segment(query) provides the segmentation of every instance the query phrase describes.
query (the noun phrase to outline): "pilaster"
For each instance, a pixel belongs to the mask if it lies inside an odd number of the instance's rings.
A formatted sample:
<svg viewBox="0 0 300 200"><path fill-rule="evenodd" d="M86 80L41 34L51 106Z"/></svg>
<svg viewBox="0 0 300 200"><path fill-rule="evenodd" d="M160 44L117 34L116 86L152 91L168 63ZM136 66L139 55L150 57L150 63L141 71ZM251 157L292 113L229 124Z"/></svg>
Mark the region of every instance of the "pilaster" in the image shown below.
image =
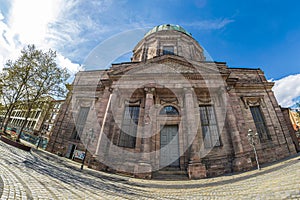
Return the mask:
<svg viewBox="0 0 300 200"><path fill-rule="evenodd" d="M143 129L141 141L141 146L140 151L141 155L140 159L136 165L135 168L135 177L142 178L151 178L152 174L152 168L150 160L150 152L151 138L153 129L152 124L153 116L151 116L150 108L154 106L154 96L155 88L146 88L144 89L145 93L145 103L144 114L143 125Z"/></svg>
<svg viewBox="0 0 300 200"><path fill-rule="evenodd" d="M201 121L195 117L195 101L193 95L193 89L191 88L184 88L184 106L186 118L186 128L187 132L188 144L190 144L190 151L188 167L187 171L190 179L194 179L203 178L207 176L206 173L206 167L205 165L201 163L200 156L200 145L199 138L197 135L197 124L199 124L195 121L197 120Z"/></svg>

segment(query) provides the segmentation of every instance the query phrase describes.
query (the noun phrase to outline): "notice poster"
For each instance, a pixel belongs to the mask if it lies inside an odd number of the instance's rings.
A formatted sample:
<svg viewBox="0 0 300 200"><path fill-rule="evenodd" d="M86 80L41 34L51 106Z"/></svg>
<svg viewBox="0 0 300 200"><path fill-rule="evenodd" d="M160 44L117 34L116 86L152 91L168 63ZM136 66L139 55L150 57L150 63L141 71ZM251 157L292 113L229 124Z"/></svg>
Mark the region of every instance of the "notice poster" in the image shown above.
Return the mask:
<svg viewBox="0 0 300 200"><path fill-rule="evenodd" d="M80 159L83 160L85 156L85 152L84 151L76 150L74 152L74 158Z"/></svg>

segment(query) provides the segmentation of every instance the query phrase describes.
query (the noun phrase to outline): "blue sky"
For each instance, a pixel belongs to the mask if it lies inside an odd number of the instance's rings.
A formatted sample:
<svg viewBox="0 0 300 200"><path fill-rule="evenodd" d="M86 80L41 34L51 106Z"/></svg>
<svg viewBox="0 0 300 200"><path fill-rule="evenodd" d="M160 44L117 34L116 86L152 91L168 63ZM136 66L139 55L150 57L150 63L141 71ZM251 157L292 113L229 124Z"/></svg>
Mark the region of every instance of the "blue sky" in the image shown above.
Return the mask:
<svg viewBox="0 0 300 200"><path fill-rule="evenodd" d="M283 106L292 106L300 94L300 14L299 10L300 1L294 0L257 0L247 1L229 0L225 1L217 0L154 0L148 1L142 0L138 1L128 0L41 0L0 0L0 62L2 66L8 58L16 58L23 46L29 44L35 44L40 48L52 48L58 52L58 63L62 66L68 68L72 74L79 70L83 69L83 65L87 57L98 45L123 32L139 29L145 32L154 26L167 23L178 24L185 28L207 51L215 61L226 61L229 67L240 67L261 68L269 80L275 81L274 91L279 102ZM141 39L142 35L140 34L131 39L131 48Z"/></svg>

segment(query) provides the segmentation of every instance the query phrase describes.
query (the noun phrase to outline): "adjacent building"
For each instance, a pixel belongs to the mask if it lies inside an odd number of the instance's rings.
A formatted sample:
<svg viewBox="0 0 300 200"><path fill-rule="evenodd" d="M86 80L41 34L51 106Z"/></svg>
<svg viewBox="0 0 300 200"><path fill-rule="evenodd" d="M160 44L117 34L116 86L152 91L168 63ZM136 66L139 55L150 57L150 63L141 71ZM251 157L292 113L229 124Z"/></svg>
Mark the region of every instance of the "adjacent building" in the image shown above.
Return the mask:
<svg viewBox="0 0 300 200"><path fill-rule="evenodd" d="M11 130L15 130L18 133L22 126L25 122L23 133L24 134L20 137L29 141L30 142L34 143L38 141L38 136L41 136L45 147L50 137L50 132L54 124L56 117L60 110L61 105L63 104L64 100L56 100L51 97L45 97L40 99L33 109L31 109L29 116L26 121L27 108L25 104L20 103L19 105L14 108L8 122L8 126ZM2 110L0 115L1 121L5 121L4 120L6 110Z"/></svg>
<svg viewBox="0 0 300 200"><path fill-rule="evenodd" d="M258 68L231 68L224 62L207 61L205 57L204 50L194 38L185 30L177 25L166 24L155 27L147 33L134 49L132 58L130 62L114 64L107 70L84 71L78 72L73 83L73 87L63 105L53 129L47 150L72 159L79 160L83 158L77 154L89 149L84 163L95 169L127 174L142 178L150 178L159 176L159 172L167 171L174 174L186 175L191 179L210 177L232 172L248 170L257 167L252 147L249 143L249 133L258 133L253 135L260 163L266 163L278 160L296 153L287 123L272 90L274 83L267 81L262 70Z"/></svg>
<svg viewBox="0 0 300 200"><path fill-rule="evenodd" d="M292 123L293 127L295 131L299 131L300 125L300 111L294 110L289 110L289 114L290 120Z"/></svg>
<svg viewBox="0 0 300 200"><path fill-rule="evenodd" d="M285 118L287 124L290 132L290 134L297 151L300 152L300 133L299 129L300 125L300 120L299 113L295 110L288 108L281 108Z"/></svg>

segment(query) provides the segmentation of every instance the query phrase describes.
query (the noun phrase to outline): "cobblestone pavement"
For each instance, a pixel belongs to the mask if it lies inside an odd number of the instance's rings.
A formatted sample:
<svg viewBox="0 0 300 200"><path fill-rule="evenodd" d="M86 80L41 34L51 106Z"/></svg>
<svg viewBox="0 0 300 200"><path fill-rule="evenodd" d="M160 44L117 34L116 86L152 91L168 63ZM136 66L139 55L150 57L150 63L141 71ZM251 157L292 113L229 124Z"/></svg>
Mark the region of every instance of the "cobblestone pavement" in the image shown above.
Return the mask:
<svg viewBox="0 0 300 200"><path fill-rule="evenodd" d="M300 154L291 158L269 166L265 166L259 171L255 170L248 172L200 180L172 181L144 180L104 173L88 169L80 170L80 164L74 162L39 150L32 150L32 152L26 152L10 146L0 141L0 194L1 200L10 199L88 199L199 199L300 199Z"/></svg>

